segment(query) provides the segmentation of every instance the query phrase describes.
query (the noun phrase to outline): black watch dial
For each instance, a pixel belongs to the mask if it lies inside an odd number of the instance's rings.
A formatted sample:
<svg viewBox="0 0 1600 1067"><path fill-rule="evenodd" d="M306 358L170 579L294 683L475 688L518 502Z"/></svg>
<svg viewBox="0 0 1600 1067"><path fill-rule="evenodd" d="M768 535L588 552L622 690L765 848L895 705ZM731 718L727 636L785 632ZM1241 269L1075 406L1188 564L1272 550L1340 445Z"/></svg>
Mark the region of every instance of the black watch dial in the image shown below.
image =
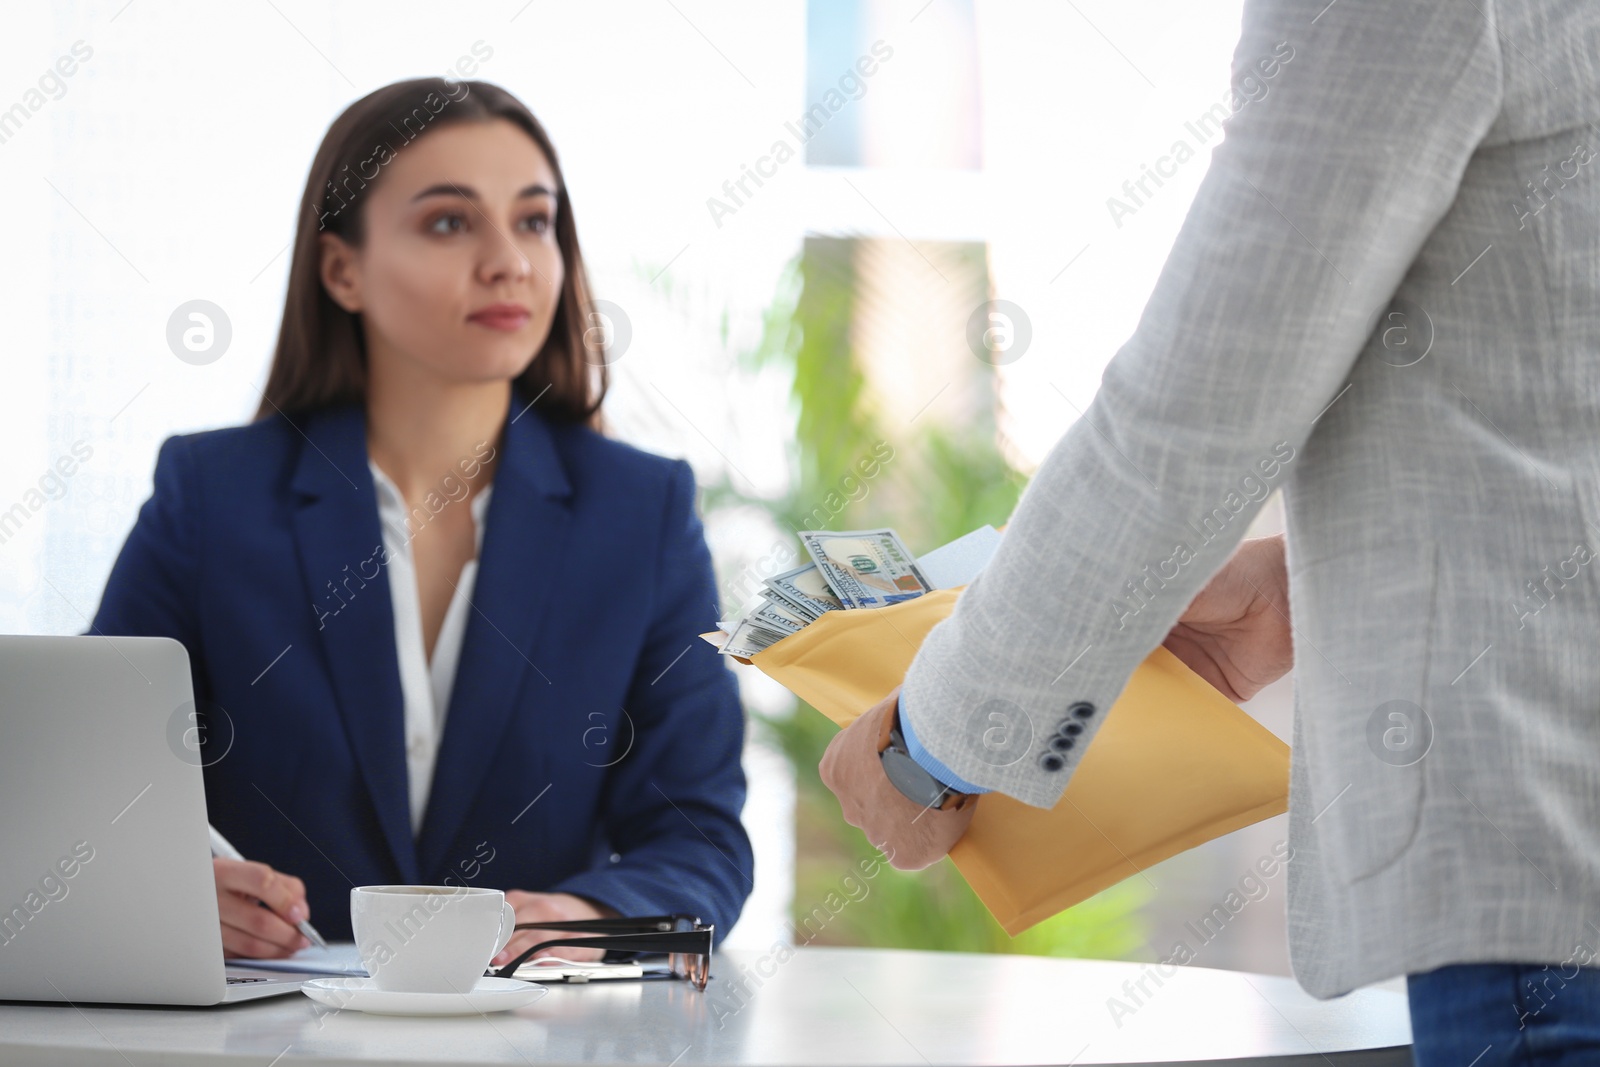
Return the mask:
<svg viewBox="0 0 1600 1067"><path fill-rule="evenodd" d="M903 740L897 727L891 734L891 745L880 753L882 765L886 775L901 793L920 806L937 809L941 809L954 792L913 760L905 749Z"/></svg>

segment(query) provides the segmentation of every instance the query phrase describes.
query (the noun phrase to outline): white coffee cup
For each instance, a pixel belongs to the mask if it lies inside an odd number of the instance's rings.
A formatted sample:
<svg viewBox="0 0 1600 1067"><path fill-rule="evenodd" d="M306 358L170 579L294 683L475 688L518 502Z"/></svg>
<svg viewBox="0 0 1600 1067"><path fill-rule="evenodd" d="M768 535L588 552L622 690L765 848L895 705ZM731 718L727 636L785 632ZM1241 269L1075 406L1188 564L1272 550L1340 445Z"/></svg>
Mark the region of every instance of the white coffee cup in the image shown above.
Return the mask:
<svg viewBox="0 0 1600 1067"><path fill-rule="evenodd" d="M511 939L516 921L515 912L500 890L472 887L395 885L354 887L351 891L351 914L354 937L361 960L380 990L434 993L466 993L473 989L491 960Z"/></svg>

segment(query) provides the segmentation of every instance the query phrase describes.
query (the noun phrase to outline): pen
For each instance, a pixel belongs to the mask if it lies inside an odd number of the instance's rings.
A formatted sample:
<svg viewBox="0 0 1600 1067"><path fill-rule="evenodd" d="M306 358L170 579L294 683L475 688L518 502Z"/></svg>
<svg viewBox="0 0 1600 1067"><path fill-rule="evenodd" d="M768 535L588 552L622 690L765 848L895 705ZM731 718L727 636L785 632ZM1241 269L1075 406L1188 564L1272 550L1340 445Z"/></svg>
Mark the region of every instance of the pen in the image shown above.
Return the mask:
<svg viewBox="0 0 1600 1067"><path fill-rule="evenodd" d="M208 825L211 851L214 856L237 861L245 861L243 857L234 846L213 827ZM296 925L300 933L319 948L327 948L327 944L323 938L306 919ZM261 907L267 907L266 903L258 901Z"/></svg>

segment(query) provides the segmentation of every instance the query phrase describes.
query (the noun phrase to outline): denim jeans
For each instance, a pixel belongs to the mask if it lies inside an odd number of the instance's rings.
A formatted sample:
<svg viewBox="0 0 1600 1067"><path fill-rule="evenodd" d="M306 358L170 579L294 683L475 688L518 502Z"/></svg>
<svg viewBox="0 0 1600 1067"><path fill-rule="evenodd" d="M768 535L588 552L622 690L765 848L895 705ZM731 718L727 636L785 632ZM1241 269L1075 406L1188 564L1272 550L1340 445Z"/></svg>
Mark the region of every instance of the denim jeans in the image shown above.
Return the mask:
<svg viewBox="0 0 1600 1067"><path fill-rule="evenodd" d="M1567 964L1453 964L1407 978L1416 1067L1570 1067L1600 1064L1600 968Z"/></svg>

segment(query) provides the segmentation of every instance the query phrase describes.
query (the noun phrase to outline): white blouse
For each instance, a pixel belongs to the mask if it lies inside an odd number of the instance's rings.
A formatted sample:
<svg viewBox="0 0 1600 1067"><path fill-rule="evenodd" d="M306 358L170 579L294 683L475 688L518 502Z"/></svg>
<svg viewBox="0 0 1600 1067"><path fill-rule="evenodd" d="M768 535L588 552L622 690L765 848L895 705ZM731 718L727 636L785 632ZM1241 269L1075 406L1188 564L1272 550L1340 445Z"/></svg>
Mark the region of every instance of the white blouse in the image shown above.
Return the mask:
<svg viewBox="0 0 1600 1067"><path fill-rule="evenodd" d="M483 520L493 485L482 488L470 503L476 542L474 558L464 564L438 634L431 663L425 654L418 587L406 504L396 484L369 457L369 464L377 489L379 515L387 559L404 714L411 825L414 836L420 832L468 615L484 530Z"/></svg>

